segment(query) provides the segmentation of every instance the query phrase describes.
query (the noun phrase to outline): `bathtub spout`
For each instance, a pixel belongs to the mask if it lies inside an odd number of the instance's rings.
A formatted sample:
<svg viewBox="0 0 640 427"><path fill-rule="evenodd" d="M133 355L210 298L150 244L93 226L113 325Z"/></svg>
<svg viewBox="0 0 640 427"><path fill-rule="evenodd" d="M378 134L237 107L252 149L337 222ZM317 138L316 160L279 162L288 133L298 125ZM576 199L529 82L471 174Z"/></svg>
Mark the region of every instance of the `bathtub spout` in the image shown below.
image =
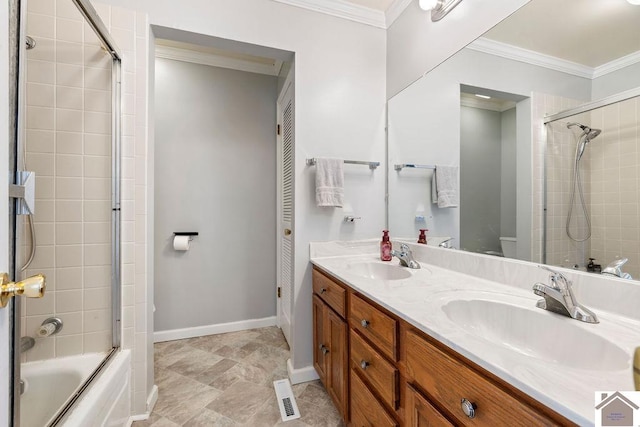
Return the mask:
<svg viewBox="0 0 640 427"><path fill-rule="evenodd" d="M27 336L23 337L21 337L20 342L20 349L21 353L23 353L29 350L35 346L35 339L31 337Z"/></svg>

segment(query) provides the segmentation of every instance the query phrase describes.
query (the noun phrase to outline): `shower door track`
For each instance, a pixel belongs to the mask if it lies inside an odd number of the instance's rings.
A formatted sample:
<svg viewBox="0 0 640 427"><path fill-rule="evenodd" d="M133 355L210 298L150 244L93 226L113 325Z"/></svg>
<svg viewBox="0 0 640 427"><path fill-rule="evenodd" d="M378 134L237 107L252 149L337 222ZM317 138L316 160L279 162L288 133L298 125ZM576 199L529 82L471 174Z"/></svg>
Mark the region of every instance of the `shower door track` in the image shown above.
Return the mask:
<svg viewBox="0 0 640 427"><path fill-rule="evenodd" d="M636 97L640 96L640 87L621 92L601 99L583 104L580 106L562 111L554 114L545 116L543 124L546 124L582 113L587 112L603 107L630 99Z"/></svg>

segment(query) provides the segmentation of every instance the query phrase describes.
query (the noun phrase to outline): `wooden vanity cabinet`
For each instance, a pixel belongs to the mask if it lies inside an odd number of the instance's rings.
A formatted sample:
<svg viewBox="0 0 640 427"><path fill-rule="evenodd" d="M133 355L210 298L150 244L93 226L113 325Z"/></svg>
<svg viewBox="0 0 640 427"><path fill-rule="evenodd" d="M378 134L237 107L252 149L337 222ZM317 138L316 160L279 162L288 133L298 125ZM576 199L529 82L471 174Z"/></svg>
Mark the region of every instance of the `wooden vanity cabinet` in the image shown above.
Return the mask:
<svg viewBox="0 0 640 427"><path fill-rule="evenodd" d="M342 416L346 420L348 403L348 330L346 321L333 309L336 307L343 312L346 305L346 290L332 281L330 291L319 292L329 288L324 286L329 279L317 271L313 271L314 284L323 283L316 294L314 286L313 307L314 339L314 366L321 380Z"/></svg>
<svg viewBox="0 0 640 427"><path fill-rule="evenodd" d="M575 426L571 422L477 365L345 285L314 268L313 274L314 352L314 365L322 381L348 425L356 427L374 426L444 427L455 426Z"/></svg>

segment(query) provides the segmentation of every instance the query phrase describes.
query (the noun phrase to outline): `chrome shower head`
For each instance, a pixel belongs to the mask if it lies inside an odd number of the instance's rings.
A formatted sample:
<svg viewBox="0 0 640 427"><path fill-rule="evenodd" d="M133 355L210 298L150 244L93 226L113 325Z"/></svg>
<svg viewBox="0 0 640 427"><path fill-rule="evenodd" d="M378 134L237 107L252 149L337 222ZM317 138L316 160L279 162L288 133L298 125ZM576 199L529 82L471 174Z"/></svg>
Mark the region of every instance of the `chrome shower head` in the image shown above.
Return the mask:
<svg viewBox="0 0 640 427"><path fill-rule="evenodd" d="M588 126L575 122L571 122L567 123L567 128L570 128L576 126L580 128L583 132L584 136L586 136L587 143L588 142L597 137L602 131L599 129L593 129Z"/></svg>

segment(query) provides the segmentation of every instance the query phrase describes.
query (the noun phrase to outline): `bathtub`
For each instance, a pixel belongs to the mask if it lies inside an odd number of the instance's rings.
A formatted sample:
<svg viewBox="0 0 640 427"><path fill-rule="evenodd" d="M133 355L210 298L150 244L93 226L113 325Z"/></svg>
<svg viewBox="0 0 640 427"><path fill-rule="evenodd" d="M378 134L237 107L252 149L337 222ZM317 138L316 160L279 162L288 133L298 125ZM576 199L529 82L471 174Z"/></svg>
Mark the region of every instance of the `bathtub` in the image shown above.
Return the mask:
<svg viewBox="0 0 640 427"><path fill-rule="evenodd" d="M59 409L67 403L96 368L105 359L106 353L93 353L83 355L26 363L21 365L21 378L24 382L24 392L21 397L20 421L22 427L40 427L48 425L56 415ZM107 421L113 418L127 417L129 410L129 392L130 358L129 351L119 351L102 370L101 374L93 380L91 386L87 389L62 421L63 426L84 426L103 425L103 421ZM128 402L121 404L125 397Z"/></svg>

